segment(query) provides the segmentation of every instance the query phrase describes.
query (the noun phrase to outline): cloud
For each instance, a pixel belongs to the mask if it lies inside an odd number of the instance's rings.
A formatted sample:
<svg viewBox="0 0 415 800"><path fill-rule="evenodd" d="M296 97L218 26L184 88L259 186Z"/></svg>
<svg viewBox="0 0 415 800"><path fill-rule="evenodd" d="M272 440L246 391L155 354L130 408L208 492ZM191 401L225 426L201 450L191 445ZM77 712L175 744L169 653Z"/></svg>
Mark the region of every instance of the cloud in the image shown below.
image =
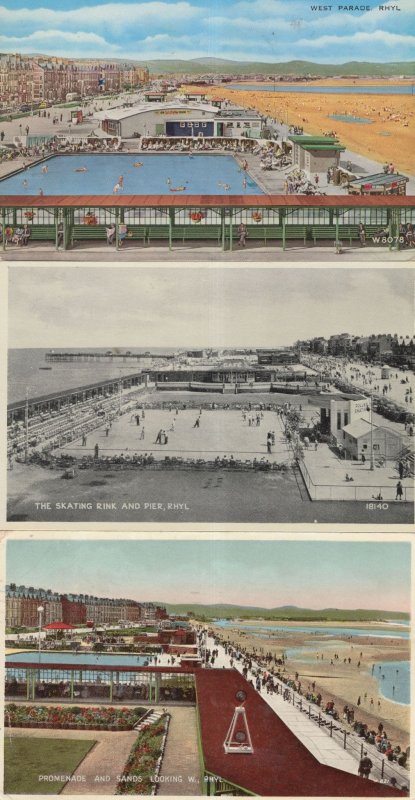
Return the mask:
<svg viewBox="0 0 415 800"><path fill-rule="evenodd" d="M402 46L415 47L415 36L400 34L395 34L384 31L378 30L370 33L361 32L348 36L342 36L324 35L315 40L307 39L302 39L296 42L296 47L316 48L314 49L324 48L329 46L334 47L348 45L381 45L387 47L400 47ZM362 60L366 56L362 51Z"/></svg>
<svg viewBox="0 0 415 800"><path fill-rule="evenodd" d="M160 2L156 0L152 2L134 3L108 3L100 5L83 6L70 10L56 10L45 8L31 9L27 8L19 9L9 9L5 7L0 7L0 15L3 31L8 30L13 31L17 29L25 31L32 30L51 29L76 30L80 28L97 32L104 30L115 32L131 32L138 27L179 25L194 20L203 16L203 10L181 0L175 3Z"/></svg>

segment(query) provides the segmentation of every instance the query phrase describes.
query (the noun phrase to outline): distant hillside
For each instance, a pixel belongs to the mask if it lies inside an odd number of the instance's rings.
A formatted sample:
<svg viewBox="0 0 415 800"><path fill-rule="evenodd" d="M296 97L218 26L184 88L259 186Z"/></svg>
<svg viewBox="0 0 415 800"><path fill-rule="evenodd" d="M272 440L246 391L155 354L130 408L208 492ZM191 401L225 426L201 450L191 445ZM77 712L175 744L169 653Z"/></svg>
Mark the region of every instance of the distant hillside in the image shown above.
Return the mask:
<svg viewBox="0 0 415 800"><path fill-rule="evenodd" d="M106 58L104 53L101 59L80 58L76 61L107 61L111 63L128 64L134 64L140 66L147 66L152 75L164 75L168 74L185 75L211 75L222 74L236 76L240 75L251 76L257 75L329 77L338 76L344 77L357 76L372 77L415 76L415 61L382 63L373 62L353 61L342 64L321 64L309 61L295 60L287 62L241 62L228 59L209 57L204 57L188 60L169 59L143 60L120 58ZM47 54L33 53L28 55L33 58L47 58Z"/></svg>
<svg viewBox="0 0 415 800"><path fill-rule="evenodd" d="M192 616L210 619L216 618L241 619L254 619L296 621L314 621L318 622L327 621L336 622L345 621L352 622L375 621L402 619L409 620L409 614L404 612L396 612L384 610L358 609L340 609L330 608L318 610L301 608L294 606L285 606L269 609L258 607L247 607L231 605L178 604L165 604L170 614L185 615L189 612Z"/></svg>
<svg viewBox="0 0 415 800"><path fill-rule="evenodd" d="M345 76L385 77L398 76L415 76L415 62L392 62L386 64L354 61L339 65L321 64L305 61L292 61L283 63L261 62L242 62L220 59L201 58L190 60L152 60L140 63L147 66L151 74L182 74L186 75L227 74L231 75L300 76L322 77Z"/></svg>

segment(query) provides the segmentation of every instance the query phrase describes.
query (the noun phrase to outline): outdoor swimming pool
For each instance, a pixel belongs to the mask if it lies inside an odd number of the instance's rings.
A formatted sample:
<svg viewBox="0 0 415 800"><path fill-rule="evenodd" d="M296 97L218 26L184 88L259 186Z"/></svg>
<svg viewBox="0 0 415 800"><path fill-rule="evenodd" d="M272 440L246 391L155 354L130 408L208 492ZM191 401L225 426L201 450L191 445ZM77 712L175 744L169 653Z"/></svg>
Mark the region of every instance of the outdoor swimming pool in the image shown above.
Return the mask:
<svg viewBox="0 0 415 800"><path fill-rule="evenodd" d="M154 657L150 655L106 654L62 652L43 652L33 651L31 652L16 653L6 656L6 664L8 679L15 678L20 681L25 680L26 672L26 667L12 667L15 663L35 665L43 679L55 682L69 679L71 668L83 665L83 675L95 680L98 674L93 670L98 667L109 667L108 672L104 670L99 672L100 680L106 682L111 680L111 667L125 667L126 671L118 674L117 680L122 683L134 680L138 673L129 673L128 668L155 665ZM51 669L50 664L56 664L66 665L68 669L64 666ZM76 673L77 679L80 679L80 671Z"/></svg>
<svg viewBox="0 0 415 800"><path fill-rule="evenodd" d="M106 654L63 652L43 652L33 651L29 652L16 653L6 656L6 666L11 666L14 662L25 663L30 663L43 666L50 664L66 664L76 666L79 664L88 665L92 667L103 666L124 666L131 667L144 666L154 663L153 656L149 655Z"/></svg>
<svg viewBox="0 0 415 800"><path fill-rule="evenodd" d="M222 155L144 154L119 154L54 156L43 162L0 181L1 194L37 196L41 189L45 196L68 195L99 195L103 196L142 195L168 195L175 196L198 195L220 195L233 194L256 195L264 194L255 181L242 169L232 155ZM113 191L119 180L123 176L123 186L117 192ZM48 172L41 172L46 163Z"/></svg>

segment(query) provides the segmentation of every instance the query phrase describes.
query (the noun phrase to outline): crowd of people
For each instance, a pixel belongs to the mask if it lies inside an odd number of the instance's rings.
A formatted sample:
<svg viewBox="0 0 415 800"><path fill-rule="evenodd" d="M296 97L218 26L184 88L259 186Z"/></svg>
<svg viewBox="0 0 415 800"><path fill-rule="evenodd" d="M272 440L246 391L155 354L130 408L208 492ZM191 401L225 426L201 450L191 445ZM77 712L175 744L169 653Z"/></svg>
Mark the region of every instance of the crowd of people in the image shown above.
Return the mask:
<svg viewBox="0 0 415 800"><path fill-rule="evenodd" d="M340 726L346 726L367 744L376 747L377 751L390 762L394 762L403 767L408 766L409 748L403 748L398 744L392 744L381 721L376 728L360 719L355 719L360 710L360 697L355 708L347 703L342 709L337 707L335 699L330 697L325 700L317 687L316 680L309 681L304 685L298 672L291 675L287 669L287 655L283 650L279 658L270 652L264 652L263 648L244 648L240 644L234 645L231 640L210 629L207 634L213 639L214 647L205 651L207 661L213 666L219 655L219 646L223 647L224 653L230 657L230 666L233 667L236 661L240 664L242 674L257 691L266 695L281 694L284 699L292 702L292 694L295 693L298 708L303 709L303 701L310 702ZM198 633L200 646L205 641L206 631L200 627ZM396 778L392 777L390 781L393 786L397 784ZM321 720L318 715L319 725Z"/></svg>

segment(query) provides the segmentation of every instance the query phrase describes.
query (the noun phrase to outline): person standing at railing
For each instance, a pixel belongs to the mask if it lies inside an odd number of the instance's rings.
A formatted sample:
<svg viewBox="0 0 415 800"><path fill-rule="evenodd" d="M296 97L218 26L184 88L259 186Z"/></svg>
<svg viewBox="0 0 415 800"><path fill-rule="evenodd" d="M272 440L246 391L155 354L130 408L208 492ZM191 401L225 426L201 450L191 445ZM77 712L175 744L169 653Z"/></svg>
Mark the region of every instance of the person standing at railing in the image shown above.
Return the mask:
<svg viewBox="0 0 415 800"><path fill-rule="evenodd" d="M368 756L365 750L362 758L361 758L359 763L358 774L363 778L368 779L372 768L373 764L371 760Z"/></svg>

